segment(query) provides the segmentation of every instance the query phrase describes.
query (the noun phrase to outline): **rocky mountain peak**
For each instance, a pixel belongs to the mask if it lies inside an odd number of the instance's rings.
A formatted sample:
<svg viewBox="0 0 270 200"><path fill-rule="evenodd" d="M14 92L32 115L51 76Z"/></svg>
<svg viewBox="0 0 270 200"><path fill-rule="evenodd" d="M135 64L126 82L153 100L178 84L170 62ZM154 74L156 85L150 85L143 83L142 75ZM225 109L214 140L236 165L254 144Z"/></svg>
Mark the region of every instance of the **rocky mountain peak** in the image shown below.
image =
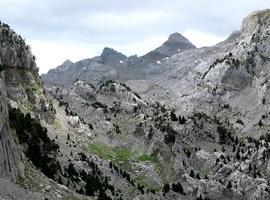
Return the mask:
<svg viewBox="0 0 270 200"><path fill-rule="evenodd" d="M64 61L62 65L70 65L75 64L73 62L68 59Z"/></svg>
<svg viewBox="0 0 270 200"><path fill-rule="evenodd" d="M169 36L168 41L182 42L186 42L190 43L189 40L179 33L178 32L174 32L176 33L173 33Z"/></svg>
<svg viewBox="0 0 270 200"><path fill-rule="evenodd" d="M112 62L114 63L115 62L119 63L120 60L123 60L127 58L125 55L111 48L107 47L106 46L103 50L103 51L100 57L101 57L101 58L105 63Z"/></svg>
<svg viewBox="0 0 270 200"><path fill-rule="evenodd" d="M149 52L151 53L146 54L146 57L150 57L150 61L157 60L172 56L173 55L182 51L194 48L196 48L196 46L194 45L186 38L179 33L178 32L174 32L176 33L171 34L166 42L163 43L162 46L161 46L153 51Z"/></svg>
<svg viewBox="0 0 270 200"><path fill-rule="evenodd" d="M0 22L0 41L1 45L0 56L0 65L3 65L9 67L17 67L35 70L38 70L36 66L35 59L35 58L31 53L30 47L27 45L20 35L17 35L7 24L3 23Z"/></svg>
<svg viewBox="0 0 270 200"><path fill-rule="evenodd" d="M70 68L74 63L72 62L68 59L69 60L64 61L63 64L60 65L58 69L60 71L64 71Z"/></svg>
<svg viewBox="0 0 270 200"><path fill-rule="evenodd" d="M240 31L233 31L226 40L233 40L239 37L241 33Z"/></svg>
<svg viewBox="0 0 270 200"><path fill-rule="evenodd" d="M243 21L241 29L241 32L243 37L254 34L263 34L261 33L265 31L263 30L267 30L270 24L270 9L265 9L267 10L256 11L247 16Z"/></svg>

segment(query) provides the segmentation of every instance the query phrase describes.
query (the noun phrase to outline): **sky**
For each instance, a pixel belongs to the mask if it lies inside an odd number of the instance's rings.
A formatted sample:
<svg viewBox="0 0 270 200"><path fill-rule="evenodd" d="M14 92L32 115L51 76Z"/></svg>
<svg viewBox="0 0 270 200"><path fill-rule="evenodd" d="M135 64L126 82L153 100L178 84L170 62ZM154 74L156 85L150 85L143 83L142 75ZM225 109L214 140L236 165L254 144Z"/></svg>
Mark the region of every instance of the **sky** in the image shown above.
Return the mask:
<svg viewBox="0 0 270 200"><path fill-rule="evenodd" d="M170 34L178 32L185 36L194 44L198 47L213 45L225 39L235 30L240 30L242 19L253 11L268 8L270 7L270 0L174 0L58 0L0 0L0 11L1 21L9 24L16 32L22 36L31 47L33 53L37 58L37 64L40 69L40 73L45 73L50 69L58 66L68 59L74 62L82 59L89 58L100 55L104 47L110 47L127 55L142 55L156 48L166 41Z"/></svg>

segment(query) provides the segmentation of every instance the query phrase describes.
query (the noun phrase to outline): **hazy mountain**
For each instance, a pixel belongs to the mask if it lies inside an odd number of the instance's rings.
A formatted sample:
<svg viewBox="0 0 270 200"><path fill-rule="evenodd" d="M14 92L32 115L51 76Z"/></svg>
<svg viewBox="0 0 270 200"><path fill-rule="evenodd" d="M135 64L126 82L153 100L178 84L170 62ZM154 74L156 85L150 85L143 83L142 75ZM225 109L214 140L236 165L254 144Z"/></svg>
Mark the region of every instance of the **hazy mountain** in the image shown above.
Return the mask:
<svg viewBox="0 0 270 200"><path fill-rule="evenodd" d="M118 52L111 48L105 47L101 55L90 59L86 59L78 62L71 65L69 61L68 63L65 62L61 65L55 69L50 70L46 75L42 75L42 79L45 85L51 86L56 85L60 85L66 87L70 87L73 82L77 79L84 80L88 82L97 86L103 83L107 80L121 80L132 79L144 76L147 70L148 66L153 63L161 63L162 59L165 60L169 59L172 55L189 49L195 48L195 46L179 33L175 33L170 35L167 41L163 45L141 57L134 56L128 57L119 52Z"/></svg>

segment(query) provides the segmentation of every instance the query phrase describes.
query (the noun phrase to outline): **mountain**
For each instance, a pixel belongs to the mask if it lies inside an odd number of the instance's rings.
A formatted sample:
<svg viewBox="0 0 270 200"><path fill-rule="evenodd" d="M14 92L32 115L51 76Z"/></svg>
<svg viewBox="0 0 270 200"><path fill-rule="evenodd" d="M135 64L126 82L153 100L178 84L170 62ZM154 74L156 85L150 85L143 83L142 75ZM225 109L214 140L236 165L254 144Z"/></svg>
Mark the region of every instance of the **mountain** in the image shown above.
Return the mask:
<svg viewBox="0 0 270 200"><path fill-rule="evenodd" d="M115 80L122 79L120 80L132 79L144 76L147 70L148 66L153 63L155 64L168 59L173 55L182 51L190 49L196 48L193 44L188 41L185 37L178 33L173 33L175 34L170 35L167 41L163 45L141 57L133 56L128 57L119 52L118 52L111 48L105 47L101 55L91 59L87 59L77 62L72 65L64 63L55 69L50 70L47 74L41 76L43 81L47 86L60 85L64 87L70 87L73 82L77 79L85 80L94 85L98 86L102 84L108 80Z"/></svg>
<svg viewBox="0 0 270 200"><path fill-rule="evenodd" d="M148 53L141 58L144 59L149 59L153 62L160 60L167 57L170 57L175 54L189 49L196 48L191 42L179 33L176 32L176 33L171 34L166 42L156 49Z"/></svg>
<svg viewBox="0 0 270 200"><path fill-rule="evenodd" d="M106 64L111 65L118 65L119 63L121 64L125 59L126 61L127 57L121 53L116 51L113 49L107 47L106 46L103 50L102 54L100 56L101 60Z"/></svg>
<svg viewBox="0 0 270 200"><path fill-rule="evenodd" d="M270 199L269 173L270 165L269 107L270 41L270 9L252 13L243 20L241 30L233 33L224 41L210 47L196 48L179 34L174 34L159 48L153 51L161 57L156 57L151 61L142 57L127 57L113 49L105 48L101 56L73 63L68 60L62 65L42 77L45 82L46 90L41 84L34 58L25 42L6 25L1 25L1 39L3 44L0 48L1 68L0 89L1 93L0 138L0 177L0 198L9 199L85 199L221 199L229 200L248 199ZM186 50L174 53L180 45L174 43L188 44ZM147 64L141 65L143 58ZM94 74L98 80L93 81ZM109 75L114 74L111 81ZM172 54L169 58L163 57Z"/></svg>

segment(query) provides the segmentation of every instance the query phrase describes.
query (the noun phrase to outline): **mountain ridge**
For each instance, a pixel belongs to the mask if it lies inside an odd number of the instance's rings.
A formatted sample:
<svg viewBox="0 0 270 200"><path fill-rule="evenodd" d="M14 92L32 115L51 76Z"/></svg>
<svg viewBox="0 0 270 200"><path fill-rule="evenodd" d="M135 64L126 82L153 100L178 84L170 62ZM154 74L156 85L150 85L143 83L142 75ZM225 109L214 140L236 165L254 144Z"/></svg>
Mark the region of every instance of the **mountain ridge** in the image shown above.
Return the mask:
<svg viewBox="0 0 270 200"><path fill-rule="evenodd" d="M100 67L106 69L110 66L111 70L108 74L103 76L97 72L85 79L95 85L102 84L103 80L105 80L109 77L115 81L118 77L123 77L124 79L130 77L135 77L142 76L148 65L152 63L160 62L164 59L167 59L174 54L180 51L184 51L196 47L188 41L185 37L178 33L175 33L170 35L167 41L163 43L160 47L144 55L139 57L133 56L128 57L121 53L109 47L105 47L101 55L90 59L94 69L96 64ZM72 86L66 82L70 82L63 79L67 76L73 76L72 80L80 79L80 73L84 76L84 72L77 72L76 74L64 75L64 76L59 73L58 72L57 77L54 78L53 72L56 70L52 69L48 71L48 75L45 74L41 76L43 81L51 86L55 83L59 83L62 82L63 87L66 83L68 87ZM59 66L59 69L65 69L66 73L68 68L72 67L76 67L77 64L80 65L80 60L72 65L67 65L63 64L64 67ZM91 68L91 64L87 68ZM88 58L83 60L89 60ZM64 80L59 80L59 78L62 79ZM76 68L80 68L79 66Z"/></svg>

